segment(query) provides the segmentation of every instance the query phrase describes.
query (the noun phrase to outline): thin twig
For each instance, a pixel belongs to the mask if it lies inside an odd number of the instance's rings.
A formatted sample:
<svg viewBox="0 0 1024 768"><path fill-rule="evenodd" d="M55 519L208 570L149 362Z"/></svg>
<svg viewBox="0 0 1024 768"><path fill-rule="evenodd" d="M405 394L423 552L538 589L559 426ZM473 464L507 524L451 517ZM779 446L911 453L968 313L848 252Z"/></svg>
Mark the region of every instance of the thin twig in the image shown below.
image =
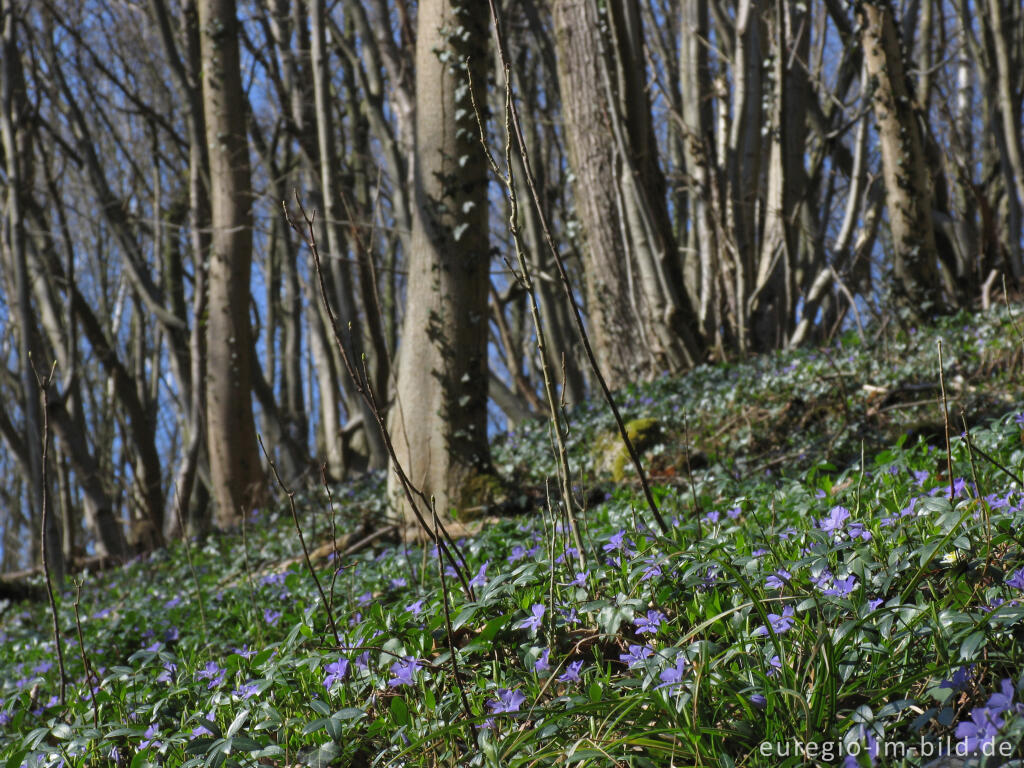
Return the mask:
<svg viewBox="0 0 1024 768"><path fill-rule="evenodd" d="M49 496L47 490L48 483L47 468L49 434L48 411L48 389L53 380L56 364L55 360L46 379L41 378L30 357L34 375L41 393L42 403L41 491L41 553L47 593L52 622L52 630L57 654L60 679L59 694L61 707L66 706L66 672L63 653L62 641L59 629L58 615L49 560L48 534L47 536ZM32 393L26 393L27 398Z"/></svg>
<svg viewBox="0 0 1024 768"><path fill-rule="evenodd" d="M953 504L955 496L955 489L950 441L950 432L948 407L944 379L942 352L942 339L937 340L938 355L940 388L941 392L941 403L943 411L945 435L947 458L947 466L950 489L950 503Z"/></svg>
<svg viewBox="0 0 1024 768"><path fill-rule="evenodd" d="M277 483L288 499L293 522L298 535L303 552L306 565L314 581L327 615L328 622L337 645L341 644L340 634L336 625L331 608L315 570L310 559L301 526L299 522L294 498L295 492L291 490L283 483L275 463L266 449L261 435L257 435L258 441L271 469Z"/></svg>
<svg viewBox="0 0 1024 768"><path fill-rule="evenodd" d="M548 410L549 425L554 438L561 493L566 517L577 553L576 558L581 571L586 570L586 557L576 515L577 505L572 494L571 481L571 472L565 438L567 429L563 415L556 403L556 393L548 360L546 334L540 319L540 313L531 271L524 253L518 226L519 209L518 196L515 185L512 151L512 110L511 87L508 70L506 70L505 107L505 128L506 134L505 173L500 170L487 143L486 132L476 100L471 76L469 82L469 93L477 121L483 151L492 170L501 180L507 191L510 205L509 225L520 273L513 272L526 294L536 337L536 344Z"/></svg>
<svg viewBox="0 0 1024 768"><path fill-rule="evenodd" d="M282 200L282 206L287 223L305 240L312 253L322 303L329 320L330 326L341 357L355 390L368 404L381 432L391 463L392 468L401 485L407 501L421 530L437 544L453 566L467 596L471 600L475 600L475 594L469 582L467 561L443 524L437 526L442 538L436 539L436 533L425 520L415 499L419 497L429 512L429 502L424 493L411 482L397 457L391 437L374 392L364 372L360 373L349 357L344 345L336 314L330 304L312 217L306 212L296 192L295 199L305 226L301 227L292 218L286 204Z"/></svg>
<svg viewBox="0 0 1024 768"><path fill-rule="evenodd" d="M189 565L195 588L205 638L210 638L202 591L192 556L189 538L181 512L182 502L179 497L175 506L178 523L186 553L187 561ZM245 516L243 512L243 545L245 541L244 536L244 522ZM175 489L176 497L178 494L177 488Z"/></svg>
<svg viewBox="0 0 1024 768"><path fill-rule="evenodd" d="M967 446L970 463L976 494L981 503L983 512L986 532L986 554L984 567L981 575L981 579L985 578L991 563L992 545L991 516L991 508L981 489L979 477L970 438L969 429L966 419L965 412L961 408L961 418L964 430L963 436Z"/></svg>
<svg viewBox="0 0 1024 768"><path fill-rule="evenodd" d="M517 108L513 99L509 99L510 118L525 176L538 217L545 243L552 255L568 302L571 308L576 328L595 379L599 384L602 394L612 413L622 440L641 483L647 505L663 535L668 532L668 528L658 508L637 452L628 434L623 420L605 379L599 368L563 258L554 243L536 184ZM508 83L511 69L508 60L507 50L501 32L495 0L488 0L493 23L497 51Z"/></svg>
<svg viewBox="0 0 1024 768"><path fill-rule="evenodd" d="M436 547L437 561L441 586L443 611L444 615L446 635L451 656L452 673L459 692L464 711L468 719L472 720L473 716L464 687L461 680L457 659L457 648L454 638L448 601L449 595L447 587L444 563L439 546ZM439 526L439 519L433 497L431 497L431 508L436 534Z"/></svg>
<svg viewBox="0 0 1024 768"><path fill-rule="evenodd" d="M80 655L85 673L86 682L89 687L94 724L95 729L99 729L99 724L98 705L95 695L92 691L92 684L93 674L91 665L85 651L85 647L84 636L82 631L79 610L82 582L75 581L76 596L73 604Z"/></svg>

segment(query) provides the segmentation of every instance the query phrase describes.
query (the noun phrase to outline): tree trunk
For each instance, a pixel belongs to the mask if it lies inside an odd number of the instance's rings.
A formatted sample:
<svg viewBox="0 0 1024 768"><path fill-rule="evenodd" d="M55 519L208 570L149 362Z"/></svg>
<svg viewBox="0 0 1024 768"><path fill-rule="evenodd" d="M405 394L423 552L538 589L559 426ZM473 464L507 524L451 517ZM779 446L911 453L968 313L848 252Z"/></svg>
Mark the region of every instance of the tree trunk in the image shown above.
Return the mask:
<svg viewBox="0 0 1024 768"><path fill-rule="evenodd" d="M209 296L206 335L207 373L206 379L207 435L219 526L228 527L257 505L262 496L264 482L260 463L251 403L250 362L252 347L249 318L252 245L251 213L252 195L238 44L238 22L234 0L200 0L199 9L203 71L203 93L211 185L212 234L208 283Z"/></svg>
<svg viewBox="0 0 1024 768"><path fill-rule="evenodd" d="M18 328L18 355L21 378L21 406L24 417L24 430L30 470L28 496L34 520L41 515L43 494L43 443L39 388L30 354L31 344L30 335L34 326L27 267L23 206L25 190L31 182L29 169L33 151L23 116L27 117L28 105L25 98L25 85L16 36L17 27L23 23L12 4L0 1L0 16L2 20L2 84L0 94L0 140L5 161L6 189L6 219L3 223L3 240L4 260L13 269L15 296L14 314ZM64 567L61 543L61 527L56 505L50 503L47 517L45 534L51 572L58 590L63 581ZM37 375L44 377L50 372L42 369ZM37 359L36 364L45 365L43 361Z"/></svg>
<svg viewBox="0 0 1024 768"><path fill-rule="evenodd" d="M938 254L932 219L933 193L931 173L926 162L922 127L915 109L898 34L889 0L862 0L856 8L867 73L874 86L872 105L877 124L894 258L896 290L904 305L914 314L920 316L943 307L946 303L938 267Z"/></svg>
<svg viewBox="0 0 1024 768"><path fill-rule="evenodd" d="M682 288L682 273L665 202L664 181L659 166L643 69L635 64L643 59L642 29L636 2L627 0L600 12L594 0L557 0L553 6L560 92L571 166L577 178L574 186L576 214L583 228L587 306L594 346L610 386L616 388L666 370L677 371L693 366L701 356L695 316Z"/></svg>
<svg viewBox="0 0 1024 768"><path fill-rule="evenodd" d="M358 375L370 370L369 365L363 361L363 337L362 324L356 308L351 273L346 257L345 239L342 233L341 216L337 203L338 187L336 154L335 149L325 28L326 0L311 0L309 13L311 22L311 53L319 163L319 177L325 217L324 227L327 237L326 263L332 272L338 318L342 336L340 340ZM364 431L368 447L370 468L383 468L386 463L385 445L379 430L372 426L374 422L372 411L364 398L355 395L350 401L350 410L358 410L368 428ZM361 386L360 382L353 382L353 392Z"/></svg>
<svg viewBox="0 0 1024 768"><path fill-rule="evenodd" d="M470 98L467 67L471 71L478 104L486 105L488 20L487 5L477 0L422 0L418 10L416 58L416 134L413 235L408 267L406 310L399 349L397 399L390 418L395 452L410 481L435 500L440 515L452 508L478 503L466 497L469 480L490 469L486 429L488 377L487 355L489 267L487 167ZM401 484L392 467L388 490L397 496ZM407 521L414 512L402 502ZM420 510L429 521L430 510Z"/></svg>

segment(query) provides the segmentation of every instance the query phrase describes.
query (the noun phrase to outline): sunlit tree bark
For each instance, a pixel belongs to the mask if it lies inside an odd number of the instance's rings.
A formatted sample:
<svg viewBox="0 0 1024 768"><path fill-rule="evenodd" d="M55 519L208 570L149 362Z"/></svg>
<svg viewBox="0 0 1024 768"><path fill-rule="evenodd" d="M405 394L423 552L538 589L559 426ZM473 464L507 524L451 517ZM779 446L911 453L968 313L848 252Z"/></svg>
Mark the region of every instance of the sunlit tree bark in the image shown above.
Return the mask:
<svg viewBox="0 0 1024 768"><path fill-rule="evenodd" d="M222 526L231 525L260 502L263 491L263 479L252 412L251 369L252 342L249 317L252 246L252 194L238 45L238 21L234 0L200 0L199 9L203 71L203 93L211 184L212 236L208 278L209 299L206 326L207 380L207 434L218 521Z"/></svg>

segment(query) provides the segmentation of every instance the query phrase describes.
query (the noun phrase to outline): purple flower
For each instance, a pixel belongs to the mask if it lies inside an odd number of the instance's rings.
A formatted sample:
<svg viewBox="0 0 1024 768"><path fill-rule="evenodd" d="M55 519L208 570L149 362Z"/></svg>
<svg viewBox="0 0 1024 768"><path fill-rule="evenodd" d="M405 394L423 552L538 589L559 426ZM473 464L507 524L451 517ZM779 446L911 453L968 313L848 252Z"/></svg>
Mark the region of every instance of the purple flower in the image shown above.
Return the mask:
<svg viewBox="0 0 1024 768"><path fill-rule="evenodd" d="M181 597L174 597L163 604L164 609L169 610L177 606L181 603Z"/></svg>
<svg viewBox="0 0 1024 768"><path fill-rule="evenodd" d="M209 679L208 689L212 689L218 686L224 682L224 676L225 670L220 668L215 662L211 661L206 663L203 670L196 673L198 679Z"/></svg>
<svg viewBox="0 0 1024 768"><path fill-rule="evenodd" d="M779 655L773 655L769 661L768 677L773 677L780 673L782 669L782 664Z"/></svg>
<svg viewBox="0 0 1024 768"><path fill-rule="evenodd" d="M608 552L613 552L620 551L629 557L633 554L632 550L633 542L626 538L624 529L620 529L618 532L609 537L608 542L602 546L603 551Z"/></svg>
<svg viewBox="0 0 1024 768"><path fill-rule="evenodd" d="M647 645L629 644L628 653L620 654L620 660L631 668L644 664L645 660L653 655L653 649Z"/></svg>
<svg viewBox="0 0 1024 768"><path fill-rule="evenodd" d="M740 507L736 506L726 511L727 516L732 520L737 520L740 516L742 511Z"/></svg>
<svg viewBox="0 0 1024 768"><path fill-rule="evenodd" d="M143 735L143 741L140 742L139 749L144 749L151 746L158 749L161 745L161 742L155 738L160 734L155 723L151 723Z"/></svg>
<svg viewBox="0 0 1024 768"><path fill-rule="evenodd" d="M418 617L423 611L424 599L420 599L406 606L405 607L405 611L412 614L414 617Z"/></svg>
<svg viewBox="0 0 1024 768"><path fill-rule="evenodd" d="M660 674L659 677L662 682L657 688L669 688L668 692L671 694L677 690L685 673L685 669L687 662L681 652L676 657L675 666L664 669Z"/></svg>
<svg viewBox="0 0 1024 768"><path fill-rule="evenodd" d="M492 699L487 702L487 706L492 714L517 712L526 699L525 695L516 689L499 688L497 691L497 699Z"/></svg>
<svg viewBox="0 0 1024 768"><path fill-rule="evenodd" d="M1005 723L999 713L987 707L976 707L970 714L970 721L959 723L956 730L956 737L964 741L964 749L968 753L981 749L991 749L995 739Z"/></svg>
<svg viewBox="0 0 1024 768"><path fill-rule="evenodd" d="M763 709L766 707L767 701L766 697L762 694L758 693L753 693L749 698L750 703L757 709Z"/></svg>
<svg viewBox="0 0 1024 768"><path fill-rule="evenodd" d="M232 694L244 700L249 699L256 695L259 691L258 687L255 683L249 682L244 684L234 691Z"/></svg>
<svg viewBox="0 0 1024 768"><path fill-rule="evenodd" d="M550 649L545 648L534 663L534 671L539 674L550 669L549 657L550 655Z"/></svg>
<svg viewBox="0 0 1024 768"><path fill-rule="evenodd" d="M392 589L398 589L407 586L407 580L403 577L396 578L392 578L389 583Z"/></svg>
<svg viewBox="0 0 1024 768"><path fill-rule="evenodd" d="M393 676L388 682L389 687L397 687L407 685L411 686L415 684L414 676L420 667L418 660L412 656L408 656L403 659L393 664L390 669Z"/></svg>
<svg viewBox="0 0 1024 768"><path fill-rule="evenodd" d="M847 597L856 587L856 578L853 574L844 579L840 580L835 580L833 584L830 588L824 590L823 594L843 598Z"/></svg>
<svg viewBox="0 0 1024 768"><path fill-rule="evenodd" d="M766 589L782 589L788 581L792 578L792 574L787 570L780 568L772 575L767 578L765 582Z"/></svg>
<svg viewBox="0 0 1024 768"><path fill-rule="evenodd" d="M943 680L938 687L942 688L947 688L956 691L964 690L968 685L974 669L973 665L969 666L961 666L952 676L951 680Z"/></svg>
<svg viewBox="0 0 1024 768"><path fill-rule="evenodd" d="M836 535L841 531L846 521L850 517L850 513L845 507L839 506L835 506L830 511L829 515L821 519L818 524L818 529L827 534Z"/></svg>
<svg viewBox="0 0 1024 768"><path fill-rule="evenodd" d="M532 616L520 623L518 629L528 629L532 631L536 631L540 628L546 609L543 604L534 604L531 608Z"/></svg>
<svg viewBox="0 0 1024 768"><path fill-rule="evenodd" d="M579 682L581 678L580 673L583 667L584 662L580 660L569 664L563 674L558 677L557 680L564 683L573 682Z"/></svg>
<svg viewBox="0 0 1024 768"><path fill-rule="evenodd" d="M560 614L567 625L572 626L579 622L578 613L576 608L571 608L567 609L560 609Z"/></svg>
<svg viewBox="0 0 1024 768"><path fill-rule="evenodd" d="M212 731L206 726L205 722L214 723L215 717L215 713L211 710L205 717L204 719L201 719L200 724L192 730L192 736L195 737L205 735L213 735Z"/></svg>
<svg viewBox="0 0 1024 768"><path fill-rule="evenodd" d="M926 483L930 476L930 473L926 470L916 470L912 472L915 483L918 487L922 487Z"/></svg>
<svg viewBox="0 0 1024 768"><path fill-rule="evenodd" d="M554 562L560 564L566 561L566 559L574 559L578 556L579 552L577 548L571 546L566 548L563 552L557 556Z"/></svg>
<svg viewBox="0 0 1024 768"><path fill-rule="evenodd" d="M356 598L357 606L364 607L370 603L372 599L372 593L366 592Z"/></svg>
<svg viewBox="0 0 1024 768"><path fill-rule="evenodd" d="M327 673L323 681L325 689L330 690L335 683L343 681L348 671L349 663L347 659L339 657L337 661L330 664L324 669Z"/></svg>
<svg viewBox="0 0 1024 768"><path fill-rule="evenodd" d="M833 579L832 573L826 568L821 571L816 577L812 575L811 580L812 584L820 591L825 591Z"/></svg>
<svg viewBox="0 0 1024 768"><path fill-rule="evenodd" d="M177 665L173 663L164 661L163 664L163 670L156 679L156 682L165 682L169 683L172 682L173 676L177 671Z"/></svg>
<svg viewBox="0 0 1024 768"><path fill-rule="evenodd" d="M508 563L513 564L521 560L526 557L526 551L524 547L516 544L512 549L507 559Z"/></svg>
<svg viewBox="0 0 1024 768"><path fill-rule="evenodd" d="M661 624L666 618L665 614L657 610L648 610L646 617L641 617L634 620L638 633L643 634L656 634Z"/></svg>
<svg viewBox="0 0 1024 768"><path fill-rule="evenodd" d="M1019 590L1024 590L1024 567L1014 572L1012 576L1006 579L1006 585Z"/></svg>
<svg viewBox="0 0 1024 768"><path fill-rule="evenodd" d="M234 652L246 660L250 659L257 654L257 650L249 648L248 644L244 644L241 648L235 648Z"/></svg>
<svg viewBox="0 0 1024 768"><path fill-rule="evenodd" d="M782 634L791 629L794 623L794 610L793 606L786 606L781 614L768 613L768 617L771 627L775 634ZM754 630L753 636L760 636L769 634L767 627L763 625Z"/></svg>
<svg viewBox="0 0 1024 768"><path fill-rule="evenodd" d="M570 586L581 587L585 587L587 583L587 579L591 572L588 570L584 572L578 572L569 584Z"/></svg>
<svg viewBox="0 0 1024 768"><path fill-rule="evenodd" d="M662 569L655 556L651 556L645 559L646 567L641 577L640 581L645 581L662 576Z"/></svg>
<svg viewBox="0 0 1024 768"><path fill-rule="evenodd" d="M707 513L704 518L704 522L713 525L718 523L720 519L720 512L714 510Z"/></svg>
<svg viewBox="0 0 1024 768"><path fill-rule="evenodd" d="M52 662L48 660L44 660L37 664L32 668L32 671L37 674L42 675L46 674L53 666Z"/></svg>
<svg viewBox="0 0 1024 768"><path fill-rule="evenodd" d="M487 583L486 573L489 561L481 565L476 575L470 580L469 585L472 587L484 587Z"/></svg>
<svg viewBox="0 0 1024 768"><path fill-rule="evenodd" d="M264 622L270 626L276 626L282 615L280 611L276 611L268 608L264 610Z"/></svg>
<svg viewBox="0 0 1024 768"><path fill-rule="evenodd" d="M1011 680L1007 678L1002 680L1000 684L1001 688L1000 692L992 694L985 706L998 713L1001 714L1013 708L1013 703L1015 692L1013 684Z"/></svg>
<svg viewBox="0 0 1024 768"><path fill-rule="evenodd" d="M850 522L847 527L847 531L851 538L859 538L863 541L870 541L872 538L872 534L868 531L863 523L859 522Z"/></svg>

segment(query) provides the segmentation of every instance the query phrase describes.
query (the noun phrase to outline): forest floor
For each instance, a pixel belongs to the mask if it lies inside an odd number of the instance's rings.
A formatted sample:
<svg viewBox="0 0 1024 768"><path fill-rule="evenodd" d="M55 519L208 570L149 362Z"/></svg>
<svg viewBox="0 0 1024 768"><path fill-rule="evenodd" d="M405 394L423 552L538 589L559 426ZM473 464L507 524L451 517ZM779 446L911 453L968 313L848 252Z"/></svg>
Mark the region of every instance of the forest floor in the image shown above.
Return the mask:
<svg viewBox="0 0 1024 768"><path fill-rule="evenodd" d="M590 506L582 516L585 563L581 568L560 515L548 512L556 468L546 424L533 422L495 440L494 463L523 498L482 512L480 534L458 542L466 561L461 576L431 548L400 543L390 536L381 477L297 493L295 522L286 499L253 515L240 533L173 545L111 571L79 573L59 601L60 658L45 603L0 604L0 758L7 766L106 765L426 766L963 765L940 752L1001 766L1021 756L1024 729L1024 309L1003 307L917 329L891 323L822 347L708 367L618 393L618 402L640 447L666 531L658 528L600 402L571 409L568 443L575 484ZM294 522L314 555L308 568Z"/></svg>

